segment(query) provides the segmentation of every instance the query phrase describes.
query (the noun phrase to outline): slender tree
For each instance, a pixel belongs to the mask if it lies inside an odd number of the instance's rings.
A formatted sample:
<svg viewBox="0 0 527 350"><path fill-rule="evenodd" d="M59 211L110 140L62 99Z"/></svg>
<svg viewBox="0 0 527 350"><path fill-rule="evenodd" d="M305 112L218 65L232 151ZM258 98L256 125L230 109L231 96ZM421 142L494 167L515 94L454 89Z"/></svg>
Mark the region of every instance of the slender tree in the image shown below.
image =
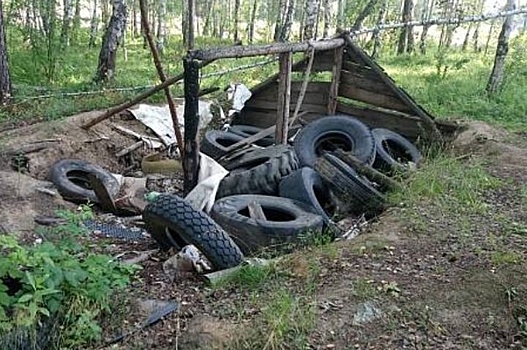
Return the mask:
<svg viewBox="0 0 527 350"><path fill-rule="evenodd" d="M345 14L347 3L347 1L345 0L338 0L337 7L337 27L340 28L344 28L345 26Z"/></svg>
<svg viewBox="0 0 527 350"><path fill-rule="evenodd" d="M331 24L331 7L330 0L321 0L322 7L323 13L323 20L324 18L323 25L323 32L322 37L325 38L329 37L329 28Z"/></svg>
<svg viewBox="0 0 527 350"><path fill-rule="evenodd" d="M352 26L351 27L351 31L355 31L361 29L362 26L365 19L369 16L374 12L376 7L379 0L369 0L365 6L356 18Z"/></svg>
<svg viewBox="0 0 527 350"><path fill-rule="evenodd" d="M97 37L99 22L98 11L97 12L98 6L98 0L93 0L93 8L92 15L90 23L90 35L89 46L90 48L95 47L95 45Z"/></svg>
<svg viewBox="0 0 527 350"><path fill-rule="evenodd" d="M126 26L127 9L124 0L113 0L112 9L112 15L105 32L99 56L98 65L94 80L97 83L106 82L113 78L115 73L116 59L116 55L124 33Z"/></svg>
<svg viewBox="0 0 527 350"><path fill-rule="evenodd" d="M295 0L289 0L288 6L287 7L287 11L285 15L284 22L281 31L280 37L280 41L288 41L291 33L291 30L294 18L294 15L296 4Z"/></svg>
<svg viewBox="0 0 527 350"><path fill-rule="evenodd" d="M282 34L282 30L284 23L287 9L288 1L289 0L279 0L278 5L279 5L276 14L274 33L273 37L274 41L283 41Z"/></svg>
<svg viewBox="0 0 527 350"><path fill-rule="evenodd" d="M5 26L4 21L2 0L0 0L0 104L6 104L10 100L12 95L11 93L12 89L10 76L9 71L8 57L8 53L6 39Z"/></svg>
<svg viewBox="0 0 527 350"><path fill-rule="evenodd" d="M167 4L167 0L159 0L158 7L158 19L157 24L156 47L160 55L164 55L164 51L166 36L166 20Z"/></svg>
<svg viewBox="0 0 527 350"><path fill-rule="evenodd" d="M303 40L308 40L313 39L315 35L315 31L317 23L317 18L318 0L306 0L305 5L305 9L306 17L304 26L303 31Z"/></svg>
<svg viewBox="0 0 527 350"><path fill-rule="evenodd" d="M400 34L398 44L397 53L401 54L406 52L409 53L413 51L414 42L413 37L413 27L408 25L402 28ZM412 21L413 15L413 11L414 5L413 0L404 0L403 6L402 17L402 21L406 23Z"/></svg>
<svg viewBox="0 0 527 350"><path fill-rule="evenodd" d="M498 90L503 80L505 63L506 57L508 53L508 42L513 26L513 16L507 16L503 24L499 35L493 68L486 87L486 90L489 95L494 95ZM506 6L507 10L514 10L516 6L515 0L507 0L507 4Z"/></svg>
<svg viewBox="0 0 527 350"><path fill-rule="evenodd" d="M254 40L254 35L256 16L258 8L258 0L253 0L253 3L251 11L250 19L248 27L248 40L250 44L252 44Z"/></svg>
<svg viewBox="0 0 527 350"><path fill-rule="evenodd" d="M381 49L382 44L381 35L381 31L377 29L372 34L374 44L373 47L372 55L371 55L373 59L377 59L379 57ZM383 24L385 20L387 10L388 0L383 0L380 7L377 19L377 26L379 26Z"/></svg>
<svg viewBox="0 0 527 350"><path fill-rule="evenodd" d="M237 43L238 43L240 39L239 36L239 22L240 4L240 0L235 0L234 9L234 42Z"/></svg>
<svg viewBox="0 0 527 350"><path fill-rule="evenodd" d="M432 16L434 9L434 3L436 3L432 0L424 0L424 5L423 10L421 14L421 21L426 22L430 20ZM426 48L427 50L426 43L427 37L430 26L428 23L423 26L420 38L420 40L419 49L422 55L426 54Z"/></svg>

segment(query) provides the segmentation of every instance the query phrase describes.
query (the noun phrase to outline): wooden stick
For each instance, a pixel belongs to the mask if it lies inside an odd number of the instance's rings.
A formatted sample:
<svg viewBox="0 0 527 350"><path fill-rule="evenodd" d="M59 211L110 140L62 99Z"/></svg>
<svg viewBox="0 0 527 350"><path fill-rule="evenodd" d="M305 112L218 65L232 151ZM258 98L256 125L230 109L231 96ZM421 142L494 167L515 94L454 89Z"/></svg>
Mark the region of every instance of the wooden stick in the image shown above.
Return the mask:
<svg viewBox="0 0 527 350"><path fill-rule="evenodd" d="M356 170L362 175L366 176L371 180L383 185L391 189L401 189L401 185L399 183L387 176L373 168L364 164L364 163L360 161L350 153L345 152L341 149L337 149L333 154Z"/></svg>
<svg viewBox="0 0 527 350"><path fill-rule="evenodd" d="M224 47L220 47L208 49L190 51L189 53L192 58L200 60L211 60L221 58L235 58L275 54L291 52L305 52L311 47L316 50L328 50L343 46L345 41L341 38L332 39L319 41L298 43L277 43L265 45L236 46Z"/></svg>
<svg viewBox="0 0 527 350"><path fill-rule="evenodd" d="M139 0L142 27L151 51L155 66L159 77L162 82L166 82L167 78L164 72L159 55L151 34L147 17L147 13L145 3L146 0ZM177 146L180 152L180 155L183 156L184 152L183 141L183 137L180 130L177 115L176 107L172 96L169 87L165 87L164 90L170 113L172 118L174 130L177 142Z"/></svg>
<svg viewBox="0 0 527 350"><path fill-rule="evenodd" d="M260 204L255 201L250 201L248 205L249 215L250 218L257 220L266 220L266 217Z"/></svg>
<svg viewBox="0 0 527 350"><path fill-rule="evenodd" d="M104 184L96 174L92 173L88 173L87 176L90 184L98 198L101 206L103 210L108 211L112 213L117 213L117 209L114 200L108 191L108 190Z"/></svg>
<svg viewBox="0 0 527 350"><path fill-rule="evenodd" d="M134 150L138 149L143 145L143 141L137 141L137 142L131 145L116 153L115 156L118 158L123 156L129 153L134 151Z"/></svg>
<svg viewBox="0 0 527 350"><path fill-rule="evenodd" d="M184 78L184 74L182 73L167 79L165 82L164 82L157 85L134 98L119 105L111 108L102 114L85 123L81 127L84 129L88 129L99 123L124 110L140 102L154 94L176 83ZM203 67L213 62L212 60L208 60L210 61L205 61L200 64L200 67Z"/></svg>
<svg viewBox="0 0 527 350"><path fill-rule="evenodd" d="M184 81L185 101L184 123L185 131L185 151L183 155L184 187L185 196L197 185L199 164L199 147L197 138L198 134L199 116L198 96L199 92L199 62L187 56L184 60L184 65L185 77Z"/></svg>
<svg viewBox="0 0 527 350"><path fill-rule="evenodd" d="M329 93L327 111L327 115L334 115L337 107L340 81L341 71L342 71L343 53L344 52L343 47L334 50L334 55L335 55L333 68L332 71L332 79Z"/></svg>
<svg viewBox="0 0 527 350"><path fill-rule="evenodd" d="M302 105L307 89L314 59L315 51L312 47L309 51L309 59L308 64L306 68L304 77L296 104L292 119L290 120L289 124L290 128L296 121L298 117L301 105Z"/></svg>
<svg viewBox="0 0 527 350"><path fill-rule="evenodd" d="M288 129L290 108L291 86L292 52L287 52L280 55L280 69L279 67L280 74L278 90L278 98L275 135L275 142L278 144L286 144L287 142Z"/></svg>

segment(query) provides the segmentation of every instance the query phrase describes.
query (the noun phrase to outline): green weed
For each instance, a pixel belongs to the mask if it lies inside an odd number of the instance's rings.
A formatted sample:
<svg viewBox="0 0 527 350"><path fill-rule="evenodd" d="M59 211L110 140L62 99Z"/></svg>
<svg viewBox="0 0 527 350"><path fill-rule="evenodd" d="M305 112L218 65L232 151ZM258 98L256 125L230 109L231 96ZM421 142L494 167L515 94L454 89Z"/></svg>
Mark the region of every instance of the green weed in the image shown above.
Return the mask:
<svg viewBox="0 0 527 350"><path fill-rule="evenodd" d="M522 259L521 255L515 252L511 251L494 251L492 254L491 259L492 263L498 266L503 265L514 264L518 264Z"/></svg>
<svg viewBox="0 0 527 350"><path fill-rule="evenodd" d="M243 289L249 289L254 290L262 287L274 277L276 277L276 269L274 265L270 264L271 265L246 265L226 277L221 279L212 285L216 288L237 287Z"/></svg>

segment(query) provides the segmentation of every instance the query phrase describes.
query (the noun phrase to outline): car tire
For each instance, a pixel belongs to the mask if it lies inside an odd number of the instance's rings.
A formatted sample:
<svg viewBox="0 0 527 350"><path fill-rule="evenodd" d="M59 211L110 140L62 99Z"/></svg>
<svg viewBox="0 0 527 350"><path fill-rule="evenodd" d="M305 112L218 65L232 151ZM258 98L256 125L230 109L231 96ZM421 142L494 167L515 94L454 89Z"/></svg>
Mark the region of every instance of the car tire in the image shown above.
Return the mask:
<svg viewBox="0 0 527 350"><path fill-rule="evenodd" d="M221 227L227 231L245 254L250 255L272 247L279 247L300 241L304 235L320 231L323 227L323 217L313 212L312 208L301 202L292 199L261 195L236 195L223 198L217 201L212 209L212 217ZM256 219L249 216L248 206L253 201L260 205L267 219Z"/></svg>
<svg viewBox="0 0 527 350"><path fill-rule="evenodd" d="M228 148L238 142L244 139L244 137L239 135L234 134L229 132L216 130L213 130L206 132L200 144L200 152L205 154L216 160L223 156L228 152Z"/></svg>
<svg viewBox="0 0 527 350"><path fill-rule="evenodd" d="M372 130L376 145L376 155L373 167L380 170L388 172L399 171L403 171L408 168L408 164L411 162L417 166L423 158L419 150L410 141L399 134L390 130L381 128L377 128Z"/></svg>
<svg viewBox="0 0 527 350"><path fill-rule="evenodd" d="M244 259L242 252L226 232L207 215L201 211L197 211L182 198L176 195L162 194L153 202L147 205L143 213L143 217L148 231L163 249L171 248L173 241L177 242L176 247L181 248L185 245L192 244L197 247L216 269L221 270L239 265ZM165 234L169 232L170 238Z"/></svg>
<svg viewBox="0 0 527 350"><path fill-rule="evenodd" d="M99 200L95 192L91 187L88 177L89 174L95 174L102 182L112 197L116 196L120 190L120 183L111 173L98 166L82 160L72 159L62 159L53 164L50 173L50 179L64 199L76 202L88 202L99 203Z"/></svg>
<svg viewBox="0 0 527 350"><path fill-rule="evenodd" d="M324 153L334 151L336 148L340 148L347 152L350 152L360 161L370 165L373 164L375 153L375 142L371 130L364 124L358 120L350 116L343 115L323 117L308 124L301 130L295 138L294 145L301 166L306 166L313 167L317 158Z"/></svg>
<svg viewBox="0 0 527 350"><path fill-rule="evenodd" d="M248 125L234 125L229 128L229 132L247 138L256 134L260 132L264 129ZM275 142L274 135L269 135L255 142L256 145L263 147L267 147L273 145Z"/></svg>

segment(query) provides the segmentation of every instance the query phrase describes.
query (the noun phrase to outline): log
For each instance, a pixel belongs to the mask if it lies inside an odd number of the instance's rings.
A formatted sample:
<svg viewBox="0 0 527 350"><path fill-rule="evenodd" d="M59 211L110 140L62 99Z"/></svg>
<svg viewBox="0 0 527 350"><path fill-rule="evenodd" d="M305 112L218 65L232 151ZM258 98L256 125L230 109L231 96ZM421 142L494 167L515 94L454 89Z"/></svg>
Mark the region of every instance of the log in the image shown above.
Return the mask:
<svg viewBox="0 0 527 350"><path fill-rule="evenodd" d="M265 45L236 46L212 48L210 49L194 50L189 52L190 57L199 60L213 60L221 58L236 58L276 54L291 52L306 52L311 46L315 50L331 50L343 46L345 42L341 37L327 40L307 42L297 43L277 43Z"/></svg>
<svg viewBox="0 0 527 350"><path fill-rule="evenodd" d="M142 144L143 146L143 141L137 141L137 142L123 149L115 154L116 157L119 158L124 156L136 150L137 149L141 148Z"/></svg>
<svg viewBox="0 0 527 350"><path fill-rule="evenodd" d="M336 110L337 105L337 101L339 93L339 87L341 75L343 58L343 46L334 50L335 51L334 56L334 60L332 72L332 79L330 88L329 93L327 108L327 115L334 115Z"/></svg>
<svg viewBox="0 0 527 350"><path fill-rule="evenodd" d="M278 144L286 144L287 142L290 107L291 92L292 54L291 52L287 52L280 55L279 67L280 76L278 90L278 99L276 119L275 142Z"/></svg>
<svg viewBox="0 0 527 350"><path fill-rule="evenodd" d="M197 184L198 179L199 159L198 129L199 121L199 108L198 104L199 100L198 96L199 92L199 62L187 56L184 60L184 67L185 77L184 81L185 103L184 121L185 133L185 148L183 156L184 186L184 192L186 196Z"/></svg>
<svg viewBox="0 0 527 350"><path fill-rule="evenodd" d="M159 55L151 34L147 17L148 13L146 9L145 0L139 0L142 27L143 33L147 39L152 55L157 72L161 82L165 82L167 78L164 72ZM172 119L177 145L177 146L182 157L184 152L183 141L183 137L180 130L177 115L176 106L170 91L169 87L165 87L164 90L167 102Z"/></svg>
<svg viewBox="0 0 527 350"><path fill-rule="evenodd" d="M114 199L113 199L105 185L97 175L92 173L88 173L87 176L90 184L98 198L100 202L101 208L106 211L116 214L117 210Z"/></svg>

